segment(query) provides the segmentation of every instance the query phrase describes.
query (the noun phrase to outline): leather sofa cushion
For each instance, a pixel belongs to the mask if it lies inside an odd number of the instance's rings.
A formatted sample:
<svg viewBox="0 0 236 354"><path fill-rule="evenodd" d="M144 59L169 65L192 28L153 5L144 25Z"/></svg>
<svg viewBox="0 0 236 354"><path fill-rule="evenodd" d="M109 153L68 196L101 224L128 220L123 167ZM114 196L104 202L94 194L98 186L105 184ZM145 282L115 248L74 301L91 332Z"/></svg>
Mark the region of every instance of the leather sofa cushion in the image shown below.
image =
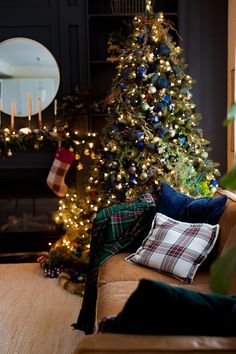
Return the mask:
<svg viewBox="0 0 236 354"><path fill-rule="evenodd" d="M131 294L137 287L139 283L138 281L129 281L125 282L125 287L123 281L119 282L114 282L106 284L99 288L97 299L96 310L96 328L101 319L105 317L110 316L117 315L117 313L121 311L124 305Z"/></svg>
<svg viewBox="0 0 236 354"><path fill-rule="evenodd" d="M133 264L129 263L124 260L130 253L118 253L109 259L101 266L99 270L98 283L98 287L105 284L112 282L123 281L138 281L143 278L154 280L158 280L164 282L172 284L177 284L181 285L181 281L166 274L163 274L157 271L145 267L137 264ZM205 271L198 271L195 276L192 284L195 286L199 284L208 284L209 280L209 273Z"/></svg>
<svg viewBox="0 0 236 354"><path fill-rule="evenodd" d="M118 314L111 319L107 318L103 321L99 329L104 332L157 335L194 335L227 336L236 336L236 296L229 296L218 294L209 294L198 291L193 291L186 287L173 286L162 282L145 279L142 279L134 292L129 297L122 310Z"/></svg>
<svg viewBox="0 0 236 354"><path fill-rule="evenodd" d="M115 281L101 286L98 290L97 304L96 313L96 329L99 322L105 317L113 316L118 314L122 309L131 294L137 287L139 283L138 281L125 281L125 285L123 281ZM172 284L173 286L177 286L183 288L209 293L210 291L208 284L189 285L179 282L179 284Z"/></svg>

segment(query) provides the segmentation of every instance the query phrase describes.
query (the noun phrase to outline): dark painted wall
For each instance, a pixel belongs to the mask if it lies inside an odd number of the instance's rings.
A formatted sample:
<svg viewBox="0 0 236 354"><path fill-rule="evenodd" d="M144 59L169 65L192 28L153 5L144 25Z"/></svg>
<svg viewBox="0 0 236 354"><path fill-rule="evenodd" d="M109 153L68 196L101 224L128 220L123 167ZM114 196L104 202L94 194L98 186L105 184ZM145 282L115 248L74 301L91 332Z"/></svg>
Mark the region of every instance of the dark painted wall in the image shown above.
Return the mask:
<svg viewBox="0 0 236 354"><path fill-rule="evenodd" d="M212 149L211 158L221 164L220 169L223 174L226 169L226 129L221 125L226 116L227 93L227 1L203 0L179 0L179 30L184 40L179 43L184 50L184 54L188 67L189 74L197 81L193 88L193 98L197 106L198 112L202 114L203 118L200 124L204 132L204 136L210 141ZM71 92L77 84L82 88L89 86L88 53L87 0L0 0L0 41L17 36L23 36L37 40L46 46L55 57L59 65L61 76L61 82L58 94L59 99Z"/></svg>
<svg viewBox="0 0 236 354"><path fill-rule="evenodd" d="M213 160L220 163L220 170L222 174L226 172L227 156L227 129L221 124L226 117L227 108L227 23L228 1L202 0L180 0L179 3L180 10L179 15L179 26L183 41L179 43L184 50L184 56L188 66L188 72L196 82L193 87L193 99L197 106L197 111L203 116L200 125L204 133L204 137L210 141L212 151L210 155Z"/></svg>
<svg viewBox="0 0 236 354"><path fill-rule="evenodd" d="M61 80L58 96L59 98L68 94L78 85L82 87L86 86L88 81L88 72L87 67L88 63L87 38L86 26L87 22L86 11L86 0L0 0L0 41L13 37L27 37L38 41L48 48L53 54L59 65Z"/></svg>

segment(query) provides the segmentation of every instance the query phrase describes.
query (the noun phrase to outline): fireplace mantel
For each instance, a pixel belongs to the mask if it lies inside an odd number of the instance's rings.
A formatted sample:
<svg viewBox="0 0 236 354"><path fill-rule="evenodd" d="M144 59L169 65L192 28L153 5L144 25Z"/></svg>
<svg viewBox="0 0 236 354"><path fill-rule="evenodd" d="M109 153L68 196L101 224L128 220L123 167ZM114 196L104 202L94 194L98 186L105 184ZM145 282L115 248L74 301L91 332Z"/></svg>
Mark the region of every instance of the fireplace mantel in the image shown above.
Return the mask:
<svg viewBox="0 0 236 354"><path fill-rule="evenodd" d="M42 151L16 152L12 157L0 157L0 254L6 254L39 252L48 251L51 243L55 242L61 236L62 230L56 227L49 216L58 208L59 197L53 193L47 185L46 180L54 159L55 152ZM66 182L68 186L73 186L75 178L74 168L66 175ZM52 221L51 225L49 219Z"/></svg>

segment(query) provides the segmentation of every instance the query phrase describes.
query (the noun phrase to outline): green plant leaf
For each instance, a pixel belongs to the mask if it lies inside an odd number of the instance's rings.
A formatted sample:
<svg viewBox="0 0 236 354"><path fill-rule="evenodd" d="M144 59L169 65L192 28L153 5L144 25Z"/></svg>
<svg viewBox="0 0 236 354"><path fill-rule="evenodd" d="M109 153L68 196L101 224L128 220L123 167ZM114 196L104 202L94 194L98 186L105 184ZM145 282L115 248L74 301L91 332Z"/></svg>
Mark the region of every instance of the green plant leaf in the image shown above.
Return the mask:
<svg viewBox="0 0 236 354"><path fill-rule="evenodd" d="M231 285L232 279L236 271L236 245L229 250L229 251L222 256L218 258L212 263L210 271L210 286L213 292L224 294L227 294L229 290Z"/></svg>
<svg viewBox="0 0 236 354"><path fill-rule="evenodd" d="M234 168L220 179L220 185L225 188L227 189L236 190L236 167L234 167Z"/></svg>
<svg viewBox="0 0 236 354"><path fill-rule="evenodd" d="M235 104L231 104L233 105L229 108L227 116L227 120L224 121L224 125L228 125L229 124L235 120L236 112L236 103L233 103Z"/></svg>

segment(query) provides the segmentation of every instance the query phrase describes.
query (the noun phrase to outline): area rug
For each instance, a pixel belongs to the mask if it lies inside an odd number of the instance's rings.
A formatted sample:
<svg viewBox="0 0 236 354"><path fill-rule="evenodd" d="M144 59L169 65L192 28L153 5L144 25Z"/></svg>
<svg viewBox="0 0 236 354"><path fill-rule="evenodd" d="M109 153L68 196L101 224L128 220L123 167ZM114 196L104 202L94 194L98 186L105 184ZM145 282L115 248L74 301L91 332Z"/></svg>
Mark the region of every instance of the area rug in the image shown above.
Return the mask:
<svg viewBox="0 0 236 354"><path fill-rule="evenodd" d="M82 297L71 293L61 287L58 282L57 278L46 278L38 263L20 263L18 264L0 264L0 354L72 354L77 345L84 338L84 333L77 330L72 329L71 324L76 322L82 301Z"/></svg>

